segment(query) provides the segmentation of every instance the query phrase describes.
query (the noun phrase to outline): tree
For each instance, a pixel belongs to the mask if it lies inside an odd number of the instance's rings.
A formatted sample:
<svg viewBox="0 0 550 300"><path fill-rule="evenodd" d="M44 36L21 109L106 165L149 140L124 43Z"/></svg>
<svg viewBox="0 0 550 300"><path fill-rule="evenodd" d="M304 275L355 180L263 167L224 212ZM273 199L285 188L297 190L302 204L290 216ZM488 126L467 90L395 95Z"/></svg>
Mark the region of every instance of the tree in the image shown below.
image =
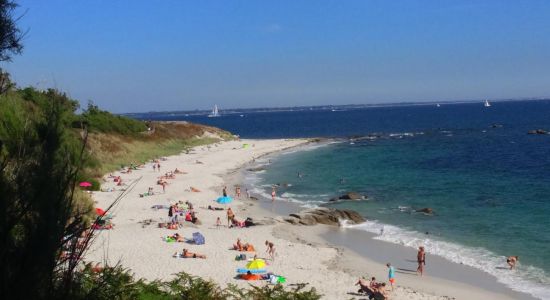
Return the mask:
<svg viewBox="0 0 550 300"><path fill-rule="evenodd" d="M21 17L14 17L13 12L18 6L13 0L0 0L0 61L11 61L12 55L17 54L17 55L21 54L23 47L21 42L25 34L18 28L16 23Z"/></svg>

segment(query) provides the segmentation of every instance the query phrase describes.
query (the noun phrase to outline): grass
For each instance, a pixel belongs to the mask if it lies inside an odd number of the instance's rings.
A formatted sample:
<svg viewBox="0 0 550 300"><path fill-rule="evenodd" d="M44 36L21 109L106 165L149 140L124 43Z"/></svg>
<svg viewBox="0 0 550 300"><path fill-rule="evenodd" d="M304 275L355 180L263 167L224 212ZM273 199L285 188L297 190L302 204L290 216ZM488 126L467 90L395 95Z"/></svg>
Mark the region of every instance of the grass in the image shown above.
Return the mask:
<svg viewBox="0 0 550 300"><path fill-rule="evenodd" d="M142 164L154 158L179 154L187 149L197 146L212 144L221 140L213 137L198 137L171 139L165 139L161 141L154 140L130 139L123 136L108 134L91 134L89 141L90 147L94 157L99 161L99 165L88 173L95 177L100 177L108 173L119 169L123 166L127 166L131 164Z"/></svg>

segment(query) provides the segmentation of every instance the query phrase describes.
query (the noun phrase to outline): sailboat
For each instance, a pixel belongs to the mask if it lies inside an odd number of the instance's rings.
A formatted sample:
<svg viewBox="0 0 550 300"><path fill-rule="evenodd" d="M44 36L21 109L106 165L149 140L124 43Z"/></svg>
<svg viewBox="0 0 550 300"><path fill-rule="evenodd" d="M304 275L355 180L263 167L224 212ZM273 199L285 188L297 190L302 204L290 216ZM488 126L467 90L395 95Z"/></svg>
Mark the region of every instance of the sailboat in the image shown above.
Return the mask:
<svg viewBox="0 0 550 300"><path fill-rule="evenodd" d="M491 105L488 100L485 100L484 106L486 107L490 107Z"/></svg>
<svg viewBox="0 0 550 300"><path fill-rule="evenodd" d="M436 103L436 107L440 107L440 106L439 102L437 105Z"/></svg>
<svg viewBox="0 0 550 300"><path fill-rule="evenodd" d="M214 105L214 107L212 111L208 116L209 117L220 117L221 115L219 114L217 105Z"/></svg>

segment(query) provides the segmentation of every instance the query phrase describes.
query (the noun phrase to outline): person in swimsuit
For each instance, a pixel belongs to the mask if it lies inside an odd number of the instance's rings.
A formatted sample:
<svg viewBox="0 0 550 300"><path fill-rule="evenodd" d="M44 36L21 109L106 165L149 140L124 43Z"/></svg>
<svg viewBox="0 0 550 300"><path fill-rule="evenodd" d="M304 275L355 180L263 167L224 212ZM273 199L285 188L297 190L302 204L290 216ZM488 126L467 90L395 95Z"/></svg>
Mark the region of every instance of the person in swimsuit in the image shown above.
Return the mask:
<svg viewBox="0 0 550 300"><path fill-rule="evenodd" d="M272 201L276 200L275 199L276 193L276 191L275 187L272 187L272 193L271 191Z"/></svg>
<svg viewBox="0 0 550 300"><path fill-rule="evenodd" d="M273 261L274 261L275 253L274 243L267 240L266 239L265 244L267 247L266 251L270 256Z"/></svg>
<svg viewBox="0 0 550 300"><path fill-rule="evenodd" d="M227 197L227 188L228 187L224 186L223 190L222 194L223 192L223 197Z"/></svg>
<svg viewBox="0 0 550 300"><path fill-rule="evenodd" d="M424 269L425 263L425 251L423 246L420 246L417 255L417 260L418 264L417 273L420 273L420 276L423 276Z"/></svg>
<svg viewBox="0 0 550 300"><path fill-rule="evenodd" d="M227 215L228 227L231 226L232 223L235 217L235 216L231 208L229 207L227 210Z"/></svg>
<svg viewBox="0 0 550 300"><path fill-rule="evenodd" d="M183 249L181 257L182 256L184 258L199 258L206 259L206 256L204 255L190 252L186 249Z"/></svg>
<svg viewBox="0 0 550 300"><path fill-rule="evenodd" d="M510 267L510 270L514 269L519 259L519 256L510 256L507 258L507 262Z"/></svg>

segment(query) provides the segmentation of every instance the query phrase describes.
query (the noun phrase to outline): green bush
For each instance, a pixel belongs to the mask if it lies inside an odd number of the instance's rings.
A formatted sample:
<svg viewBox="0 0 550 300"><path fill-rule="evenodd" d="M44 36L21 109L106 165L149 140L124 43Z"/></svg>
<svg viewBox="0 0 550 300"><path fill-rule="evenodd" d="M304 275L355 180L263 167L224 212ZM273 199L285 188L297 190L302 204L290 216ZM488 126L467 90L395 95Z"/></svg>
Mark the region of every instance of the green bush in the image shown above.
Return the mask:
<svg viewBox="0 0 550 300"><path fill-rule="evenodd" d="M223 300L228 299L243 300L317 300L321 298L314 288L305 291L305 284L299 285L295 288L287 289L279 284L274 286L266 285L261 287L253 286L249 288L240 288L234 285L230 285L224 289L212 281L193 276L183 272L176 274L174 279L167 281L159 281L147 282L142 279L135 281L129 271L119 266L104 269L99 272L94 272L92 266L88 265L83 270L77 273L74 288L69 296L73 299L103 299L107 300L116 299L136 299L145 300L159 299L174 300L178 299L201 300Z"/></svg>
<svg viewBox="0 0 550 300"><path fill-rule="evenodd" d="M117 133L127 135L136 134L147 130L147 127L144 122L121 116L114 115L109 112L101 110L97 106L90 103L87 109L82 113L80 121L82 125L77 122L73 122L73 127L79 127L85 124L90 132L94 132Z"/></svg>
<svg viewBox="0 0 550 300"><path fill-rule="evenodd" d="M88 180L92 185L89 189L89 190L94 191L99 191L101 187L101 185L99 181L97 179L93 178Z"/></svg>

